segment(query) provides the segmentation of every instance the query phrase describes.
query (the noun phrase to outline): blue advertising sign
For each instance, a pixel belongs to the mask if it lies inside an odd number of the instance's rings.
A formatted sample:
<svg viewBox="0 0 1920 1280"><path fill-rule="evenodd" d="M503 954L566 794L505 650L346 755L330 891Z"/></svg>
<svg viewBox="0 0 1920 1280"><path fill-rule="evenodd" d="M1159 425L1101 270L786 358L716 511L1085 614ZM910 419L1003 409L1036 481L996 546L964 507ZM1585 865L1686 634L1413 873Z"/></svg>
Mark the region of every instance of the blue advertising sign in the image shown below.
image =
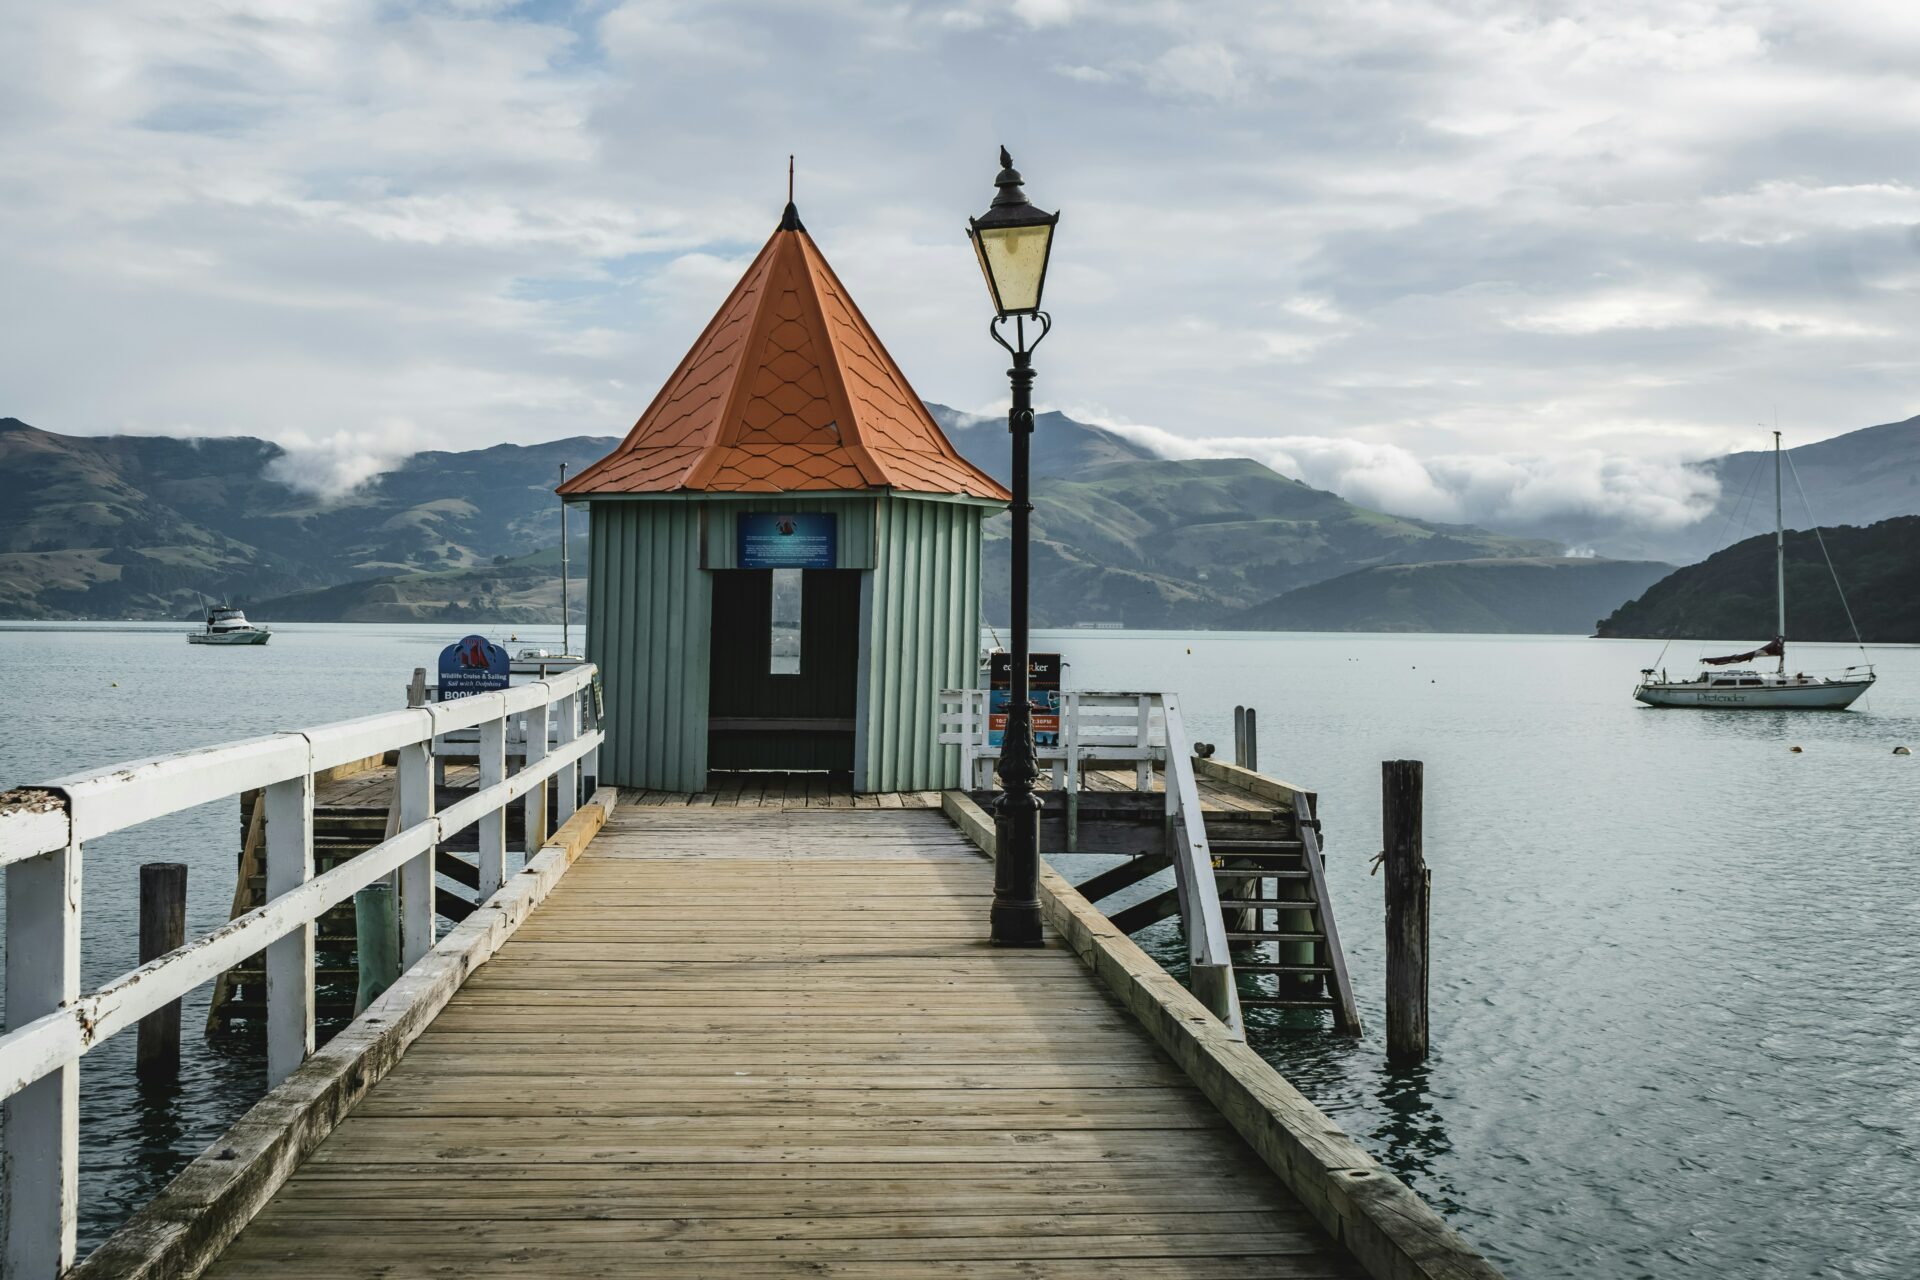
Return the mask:
<svg viewBox="0 0 1920 1280"><path fill-rule="evenodd" d="M441 651L438 675L438 696L441 701L505 688L509 685L510 661L506 648L477 635L470 635Z"/></svg>
<svg viewBox="0 0 1920 1280"><path fill-rule="evenodd" d="M837 517L831 513L739 513L737 517L737 567L744 569L775 568L805 568L828 569L837 567Z"/></svg>

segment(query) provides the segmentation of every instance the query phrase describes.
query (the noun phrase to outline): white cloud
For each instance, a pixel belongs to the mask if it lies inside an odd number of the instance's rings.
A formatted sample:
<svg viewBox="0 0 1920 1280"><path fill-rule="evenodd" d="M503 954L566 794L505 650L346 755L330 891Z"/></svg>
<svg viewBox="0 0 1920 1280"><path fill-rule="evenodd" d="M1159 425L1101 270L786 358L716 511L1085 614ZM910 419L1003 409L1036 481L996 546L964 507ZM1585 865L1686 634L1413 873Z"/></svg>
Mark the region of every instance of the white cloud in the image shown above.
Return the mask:
<svg viewBox="0 0 1920 1280"><path fill-rule="evenodd" d="M1651 521L1691 509L1684 477L1639 475L1608 460L1707 455L1737 444L1774 409L1802 440L1913 413L1916 384L1910 332L1920 267L1920 193L1905 159L1920 116L1920 17L1870 1L1702 0L1542 6L1529 0L1368 0L1334 6L1164 0L956 0L926 5L660 0L554 5L95 0L85 5L15 5L0 22L0 289L20 323L0 347L1 410L59 431L186 429L328 438L401 418L429 445L623 431L679 359L777 219L794 153L803 218L919 390L936 400L977 404L1004 384L960 222L987 202L998 143L1011 145L1037 202L1064 210L1048 299L1059 325L1039 357L1042 402L1099 403L1200 439L1259 441L1318 475L1440 515L1584 503L1630 512L1633 486L1648 488ZM1514 476L1447 460L1525 458Z"/></svg>
<svg viewBox="0 0 1920 1280"><path fill-rule="evenodd" d="M414 423L396 418L367 431L342 430L317 438L297 430L282 433L276 442L286 451L267 466L269 478L330 501L346 496L422 447L422 437Z"/></svg>
<svg viewBox="0 0 1920 1280"><path fill-rule="evenodd" d="M1189 438L1155 427L1107 420L1100 424L1168 458L1250 457L1280 472L1374 509L1445 522L1525 528L1573 516L1663 532L1686 528L1711 514L1720 491L1717 479L1685 458L1610 455L1593 449L1546 456L1447 455L1423 458L1397 443L1303 435ZM1082 411L1077 417L1099 422L1099 414Z"/></svg>

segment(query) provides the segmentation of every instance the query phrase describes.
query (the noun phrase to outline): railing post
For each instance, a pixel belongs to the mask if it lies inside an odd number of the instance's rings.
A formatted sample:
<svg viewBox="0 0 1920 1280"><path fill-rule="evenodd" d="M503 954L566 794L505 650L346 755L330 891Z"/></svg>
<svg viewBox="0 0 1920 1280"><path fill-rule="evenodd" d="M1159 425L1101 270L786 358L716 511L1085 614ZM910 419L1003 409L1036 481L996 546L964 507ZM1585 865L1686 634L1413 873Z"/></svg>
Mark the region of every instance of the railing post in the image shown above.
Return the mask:
<svg viewBox="0 0 1920 1280"><path fill-rule="evenodd" d="M1138 695L1136 746L1144 753L1136 766L1136 789L1143 792L1150 790L1152 775L1152 763L1149 750L1151 746L1151 696L1146 694ZM1169 762L1166 777L1169 787L1172 780L1171 761L1172 751L1168 751Z"/></svg>
<svg viewBox="0 0 1920 1280"><path fill-rule="evenodd" d="M579 806L579 768L577 760L564 765L557 773L557 800L555 814L555 829L570 819ZM558 701L559 715L558 742L562 746L569 745L579 737L579 696L577 691L566 695Z"/></svg>
<svg viewBox="0 0 1920 1280"><path fill-rule="evenodd" d="M484 902L500 889L505 880L506 818L507 808L504 804L482 816L477 823L478 839L477 867L478 871L477 900ZM506 742L507 720L504 716L483 722L479 727L478 758L478 788L483 791L504 781L506 776Z"/></svg>
<svg viewBox="0 0 1920 1280"><path fill-rule="evenodd" d="M548 833L546 796L547 786L544 780L526 793L523 799L524 809L523 819L526 857L529 861L544 843ZM543 703L525 713L523 722L525 739L522 769L527 770L536 766L548 752L548 716L550 704Z"/></svg>
<svg viewBox="0 0 1920 1280"><path fill-rule="evenodd" d="M396 875L400 909L400 961L403 972L421 958L433 945L435 881L434 877L435 847L430 847L419 856L402 865ZM430 820L436 806L430 750L432 731L429 725L426 739L398 747L396 775L400 827L402 831Z"/></svg>
<svg viewBox="0 0 1920 1280"><path fill-rule="evenodd" d="M74 1263L77 1235L78 1103L79 1065L70 1061L5 1100L0 1218L5 1222L4 1258L0 1270L9 1280L52 1280ZM5 871L6 931L6 1006L9 1029L17 1028L78 999L80 982L81 846L76 840L63 849L11 864Z"/></svg>
<svg viewBox="0 0 1920 1280"><path fill-rule="evenodd" d="M301 1065L315 1048L314 985L315 924L311 920L266 947L265 959L267 999L267 1067L269 1088L277 1085ZM266 897L268 901L300 887L314 876L314 780L310 771L266 786L264 796L266 859Z"/></svg>

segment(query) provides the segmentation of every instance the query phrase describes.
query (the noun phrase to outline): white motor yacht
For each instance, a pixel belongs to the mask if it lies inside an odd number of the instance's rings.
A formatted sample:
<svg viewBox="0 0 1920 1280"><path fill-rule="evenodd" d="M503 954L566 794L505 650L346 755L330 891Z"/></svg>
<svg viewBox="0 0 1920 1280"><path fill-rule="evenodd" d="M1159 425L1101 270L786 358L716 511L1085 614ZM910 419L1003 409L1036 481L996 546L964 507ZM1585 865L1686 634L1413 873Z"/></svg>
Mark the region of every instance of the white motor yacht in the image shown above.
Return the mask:
<svg viewBox="0 0 1920 1280"><path fill-rule="evenodd" d="M217 605L208 609L202 630L189 633L187 637L189 643L215 645L263 645L269 642L271 635L270 628L251 624L240 608L224 605Z"/></svg>

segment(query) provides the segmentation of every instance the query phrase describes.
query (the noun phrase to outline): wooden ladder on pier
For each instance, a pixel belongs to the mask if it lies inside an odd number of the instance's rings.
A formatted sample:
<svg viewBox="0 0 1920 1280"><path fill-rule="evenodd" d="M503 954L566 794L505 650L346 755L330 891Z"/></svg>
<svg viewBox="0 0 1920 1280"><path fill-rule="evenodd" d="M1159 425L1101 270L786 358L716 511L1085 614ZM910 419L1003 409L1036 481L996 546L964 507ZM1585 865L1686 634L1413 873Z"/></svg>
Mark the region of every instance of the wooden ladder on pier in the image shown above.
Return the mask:
<svg viewBox="0 0 1920 1280"><path fill-rule="evenodd" d="M1297 793L1292 838L1254 839L1227 836L1210 841L1222 910L1226 915L1229 943L1239 948L1262 950L1249 958L1234 957L1235 973L1270 977L1273 981L1250 993L1243 982L1240 997L1242 1008L1323 1009L1331 1012L1338 1030L1358 1035L1360 1021L1332 909L1319 842L1319 824L1307 795Z"/></svg>
<svg viewBox="0 0 1920 1280"><path fill-rule="evenodd" d="M1239 982L1242 1008L1326 1010L1339 1031L1359 1035L1361 1025L1325 877L1319 825L1309 793L1292 791L1292 809L1276 809L1270 819L1251 823L1246 815L1210 811L1205 814L1208 847L1236 975L1254 975L1255 983ZM1169 855L1147 853L1089 877L1075 888L1095 905L1171 867ZM1109 920L1129 935L1178 913L1178 890L1171 889L1110 912Z"/></svg>

